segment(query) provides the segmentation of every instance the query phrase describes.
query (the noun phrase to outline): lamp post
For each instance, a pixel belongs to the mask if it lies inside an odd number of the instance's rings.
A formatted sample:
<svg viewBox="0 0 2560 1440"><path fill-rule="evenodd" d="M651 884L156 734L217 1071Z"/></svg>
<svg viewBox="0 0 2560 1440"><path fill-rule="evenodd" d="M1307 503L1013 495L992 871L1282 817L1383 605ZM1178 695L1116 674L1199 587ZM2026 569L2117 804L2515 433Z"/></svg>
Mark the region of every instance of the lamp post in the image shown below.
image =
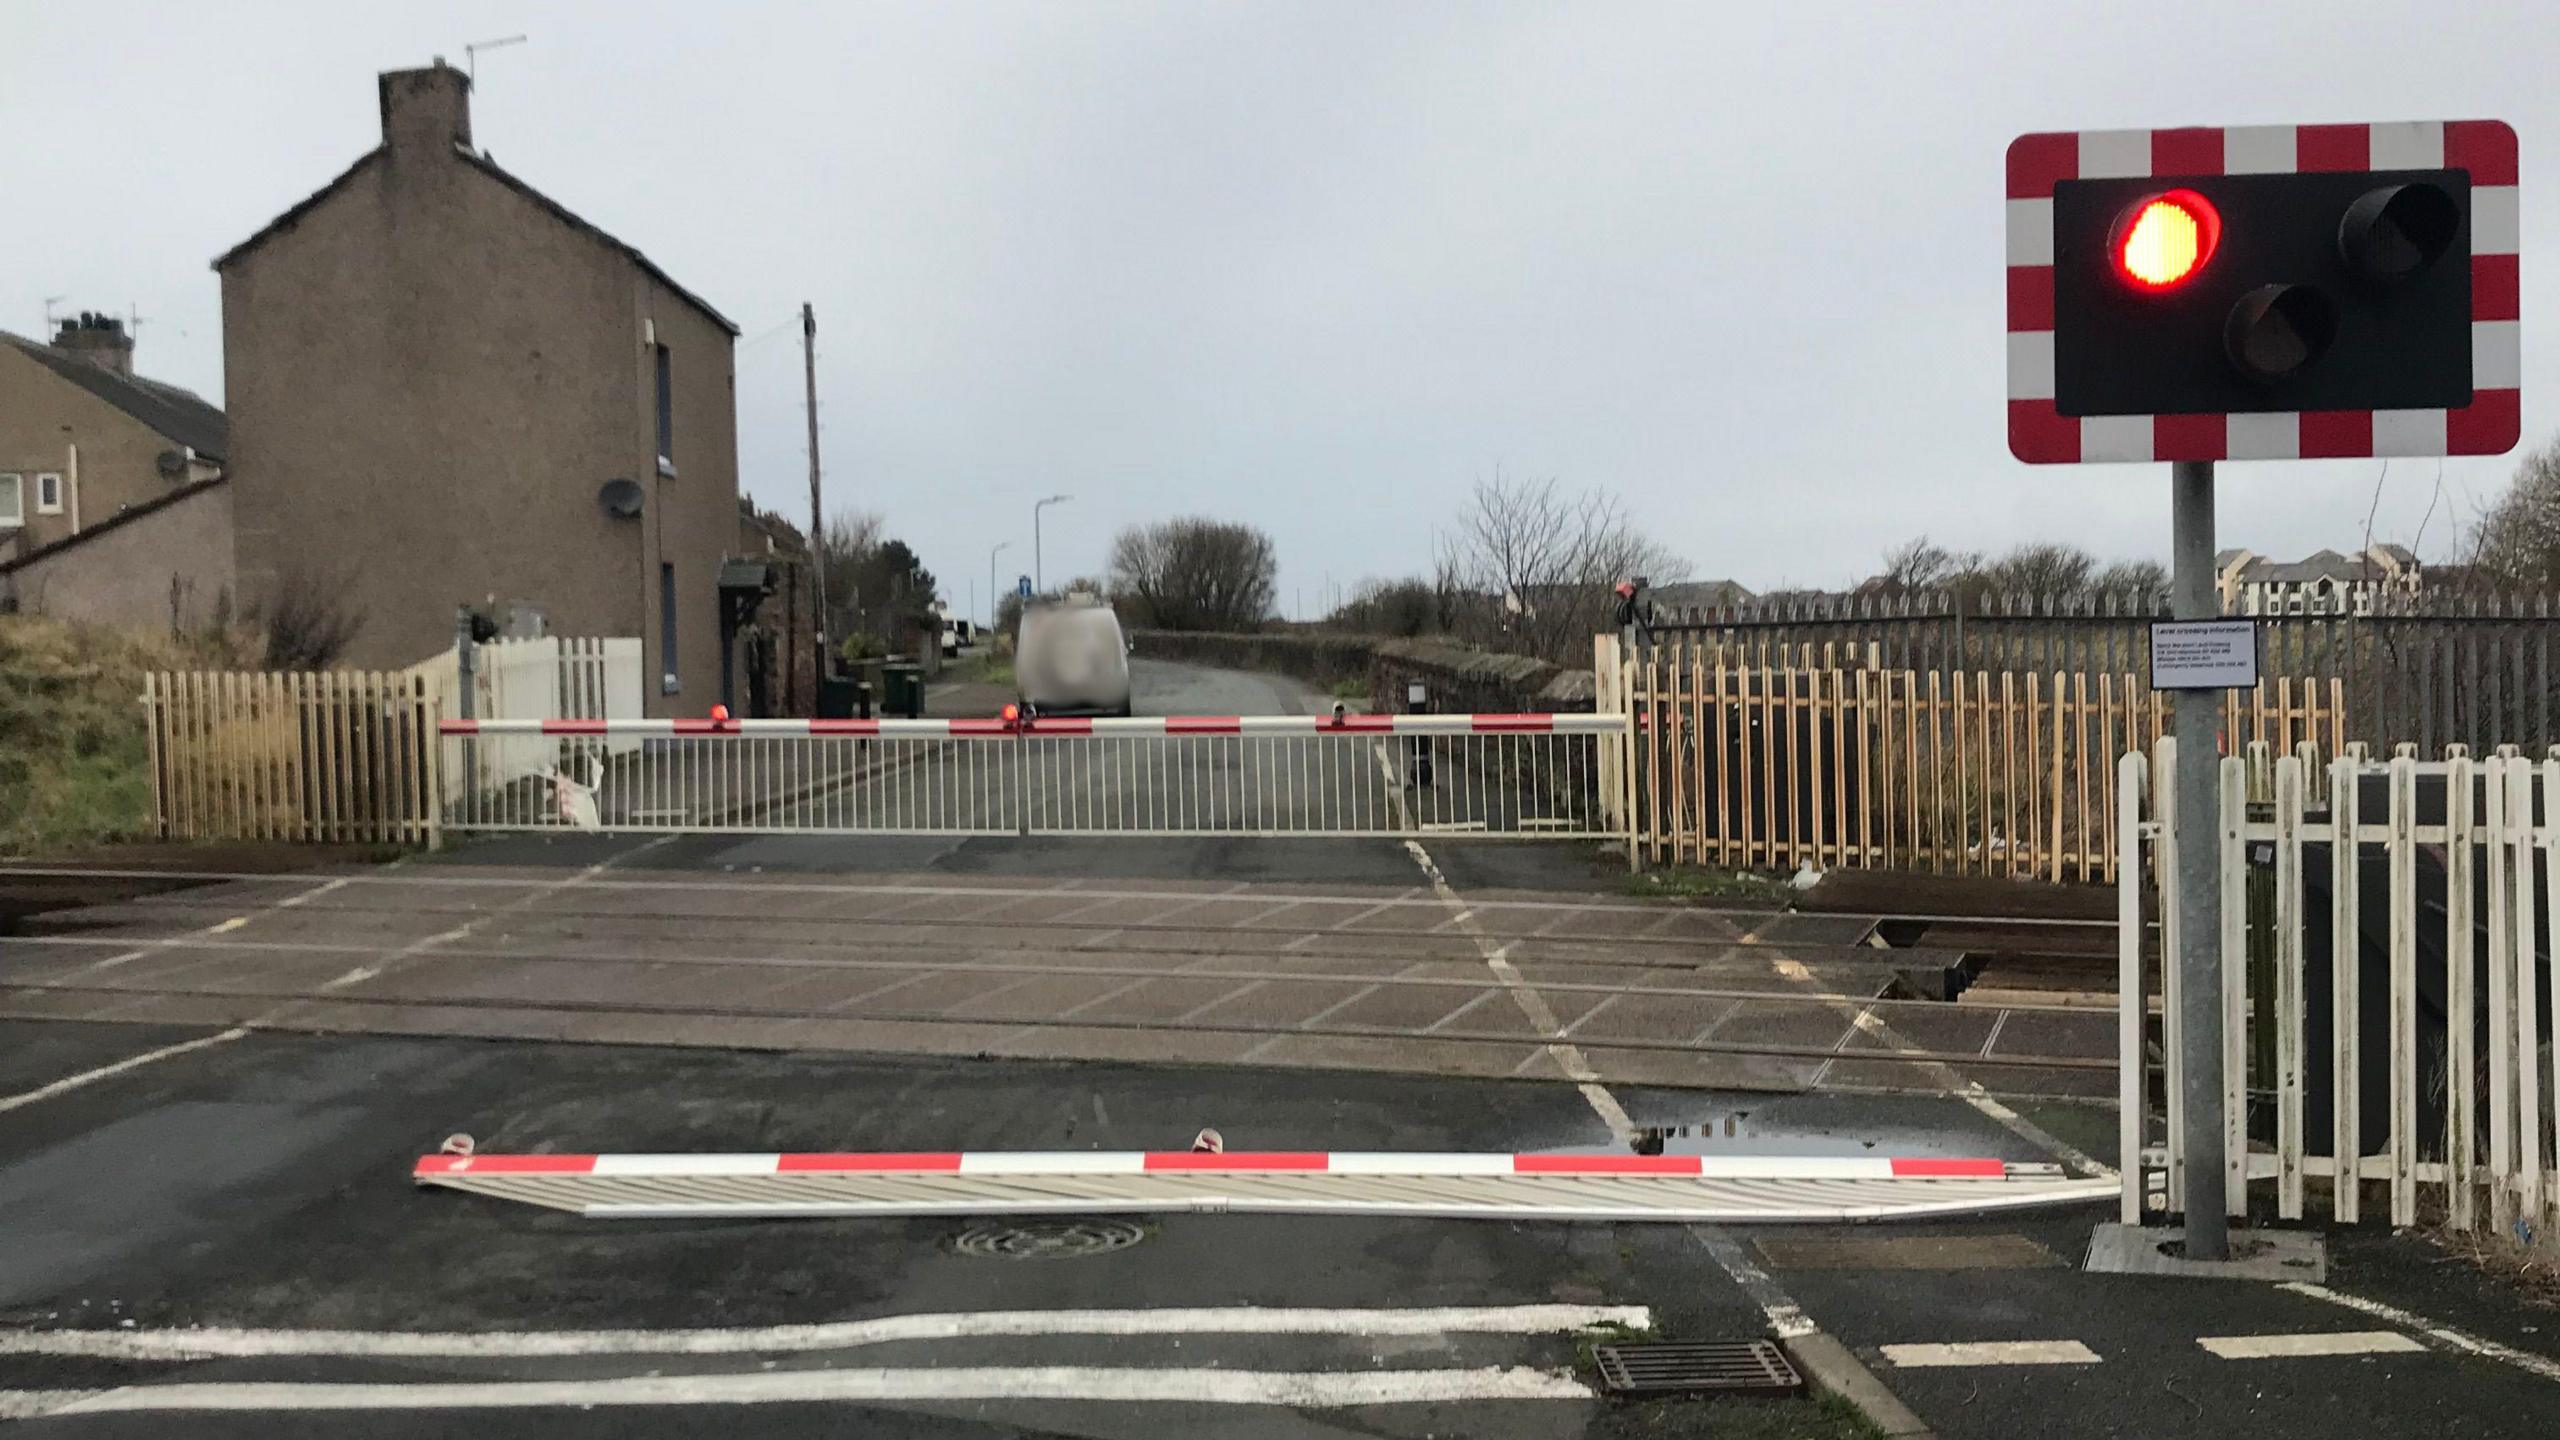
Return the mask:
<svg viewBox="0 0 2560 1440"><path fill-rule="evenodd" d="M1037 501L1034 508L1035 550L1035 566L1034 579L1036 592L1045 594L1045 575L1042 563L1041 532L1041 511L1048 505L1067 502L1074 497L1066 494L1059 494Z"/></svg>
<svg viewBox="0 0 2560 1440"><path fill-rule="evenodd" d="M1010 542L1000 542L991 548L989 555L989 610L987 618L989 631L994 630L1001 610L996 584L997 576L996 558L1001 552L1009 547Z"/></svg>

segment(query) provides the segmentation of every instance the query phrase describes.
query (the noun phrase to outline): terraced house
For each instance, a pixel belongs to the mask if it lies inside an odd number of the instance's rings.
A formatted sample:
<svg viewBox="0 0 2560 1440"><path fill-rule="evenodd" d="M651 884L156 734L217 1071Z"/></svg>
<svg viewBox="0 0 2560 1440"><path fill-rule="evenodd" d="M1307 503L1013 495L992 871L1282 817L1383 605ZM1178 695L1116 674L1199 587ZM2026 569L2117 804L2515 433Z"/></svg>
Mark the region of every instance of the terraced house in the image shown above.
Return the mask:
<svg viewBox="0 0 2560 1440"><path fill-rule="evenodd" d="M210 623L229 608L233 566L229 498L224 486L227 429L224 411L189 391L135 374L133 338L120 319L85 312L62 322L49 344L0 331L0 608L130 626L192 628Z"/></svg>

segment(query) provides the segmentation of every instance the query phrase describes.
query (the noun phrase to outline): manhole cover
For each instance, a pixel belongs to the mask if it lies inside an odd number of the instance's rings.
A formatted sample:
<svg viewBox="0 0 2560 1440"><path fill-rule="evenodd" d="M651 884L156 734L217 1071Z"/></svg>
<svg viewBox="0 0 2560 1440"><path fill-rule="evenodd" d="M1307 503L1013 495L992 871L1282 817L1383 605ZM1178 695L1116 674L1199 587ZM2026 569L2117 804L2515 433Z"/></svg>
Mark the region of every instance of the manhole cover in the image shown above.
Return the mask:
<svg viewBox="0 0 2560 1440"><path fill-rule="evenodd" d="M1144 1228L1132 1222L1102 1219L1071 1219L989 1223L974 1226L958 1234L949 1244L955 1253L993 1258L1038 1260L1071 1258L1105 1253L1133 1246L1145 1238Z"/></svg>
<svg viewBox="0 0 2560 1440"><path fill-rule="evenodd" d="M1592 1354L1606 1391L1623 1395L1669 1394L1711 1391L1732 1394L1784 1395L1800 1390L1803 1382L1778 1344L1764 1339L1738 1342L1652 1342L1595 1346Z"/></svg>

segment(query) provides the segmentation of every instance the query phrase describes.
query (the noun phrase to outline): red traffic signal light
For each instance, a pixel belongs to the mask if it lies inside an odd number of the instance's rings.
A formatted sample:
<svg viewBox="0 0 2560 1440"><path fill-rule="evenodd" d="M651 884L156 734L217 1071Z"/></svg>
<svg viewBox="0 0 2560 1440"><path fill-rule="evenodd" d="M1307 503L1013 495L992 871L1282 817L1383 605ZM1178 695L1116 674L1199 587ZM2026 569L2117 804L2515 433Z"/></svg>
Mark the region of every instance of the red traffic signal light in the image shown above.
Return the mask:
<svg viewBox="0 0 2560 1440"><path fill-rule="evenodd" d="M2195 191L2182 189L2145 197L2125 209L2111 229L2109 255L2117 274L2140 290L2166 290L2182 284L2204 267L2220 243L2221 216L2214 206Z"/></svg>

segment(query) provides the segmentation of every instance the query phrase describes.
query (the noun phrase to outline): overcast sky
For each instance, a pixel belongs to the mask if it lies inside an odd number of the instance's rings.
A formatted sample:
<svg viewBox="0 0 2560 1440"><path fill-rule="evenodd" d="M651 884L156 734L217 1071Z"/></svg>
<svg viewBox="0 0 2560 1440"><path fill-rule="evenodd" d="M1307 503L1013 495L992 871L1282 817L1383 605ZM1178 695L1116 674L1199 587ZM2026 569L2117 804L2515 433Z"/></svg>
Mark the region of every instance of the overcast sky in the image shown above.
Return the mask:
<svg viewBox="0 0 2560 1440"><path fill-rule="evenodd" d="M2002 149L2025 129L2496 116L2523 137L2526 440L2560 427L2560 270L2543 238L2560 233L2554 36L2545 4L2393 0L1949 4L967 3L159 4L2 0L0 327L33 334L52 295L67 309L139 307L144 372L220 396L219 292L208 261L335 174L378 138L374 75L523 31L531 43L482 56L475 136L507 168L643 251L737 321L742 477L753 495L796 516L807 508L795 307L815 302L830 503L880 510L965 605L1000 540L1005 579L1030 567L1032 501L1068 491L1046 524L1049 579L1098 570L1117 526L1190 512L1251 521L1279 543L1284 609L1315 608L1321 588L1425 567L1433 530L1494 470L1616 491L1699 574L1763 588L1854 581L1889 543L1918 532L1969 547L2064 539L2114 557L2167 556L2166 466L2024 467L2004 447ZM2361 544L2380 462L2225 466L2222 541L2280 554ZM2384 483L2376 537L2410 539L2436 490L2436 462L2401 460ZM2510 460L2449 462L2426 551L2504 483Z"/></svg>

